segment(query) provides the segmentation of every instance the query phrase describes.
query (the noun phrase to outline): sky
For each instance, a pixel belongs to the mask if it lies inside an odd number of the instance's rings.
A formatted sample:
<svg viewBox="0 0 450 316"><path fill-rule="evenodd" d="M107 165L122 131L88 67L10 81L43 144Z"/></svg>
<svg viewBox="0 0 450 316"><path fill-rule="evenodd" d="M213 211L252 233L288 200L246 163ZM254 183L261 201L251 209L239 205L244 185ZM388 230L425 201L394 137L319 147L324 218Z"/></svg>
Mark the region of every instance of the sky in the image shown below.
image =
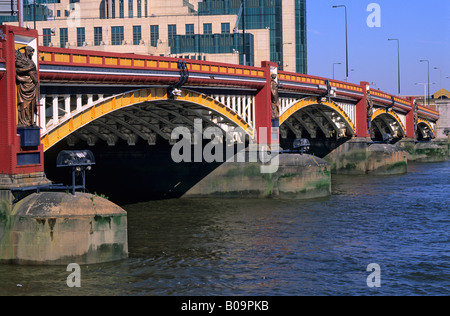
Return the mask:
<svg viewBox="0 0 450 316"><path fill-rule="evenodd" d="M334 66L336 79L346 81L345 11L343 7L332 9L332 5L346 5L347 11L349 82L358 83L365 80L371 84L371 88L398 95L398 53L396 41L388 41L389 38L399 39L400 50L400 95L424 95L424 83L428 83L428 63L419 60L429 60L430 94L442 88L450 89L450 71L450 0L345 0L307 0L307 28L308 74L329 78L333 78L333 63L342 63ZM379 10L369 8L374 3L378 5ZM371 27L375 21L379 24Z"/></svg>

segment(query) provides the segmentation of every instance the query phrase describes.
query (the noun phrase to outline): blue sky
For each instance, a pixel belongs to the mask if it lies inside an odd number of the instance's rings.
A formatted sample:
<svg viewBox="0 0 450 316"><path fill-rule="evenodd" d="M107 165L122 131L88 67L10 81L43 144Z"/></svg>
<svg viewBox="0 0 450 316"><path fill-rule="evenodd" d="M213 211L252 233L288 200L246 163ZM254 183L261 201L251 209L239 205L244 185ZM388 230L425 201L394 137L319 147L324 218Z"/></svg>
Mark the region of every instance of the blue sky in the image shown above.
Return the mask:
<svg viewBox="0 0 450 316"><path fill-rule="evenodd" d="M361 81L372 83L372 87L390 93L397 94L397 41L388 41L388 38L398 38L400 42L401 95L424 95L424 86L415 83L426 83L428 79L427 63L419 60L429 59L430 75L430 85L431 94L440 89L440 71L433 68L439 67L442 72L442 87L450 90L450 68L450 0L380 0L376 1L366 0L307 0L307 16L308 74L331 78L333 74L333 63L341 62L341 65L335 65L335 79L345 80L345 27L344 8L332 8L333 5L345 5L347 9L348 32L349 82L359 83ZM380 27L368 27L367 18L373 11L367 12L367 6L372 3L378 3L380 10Z"/></svg>

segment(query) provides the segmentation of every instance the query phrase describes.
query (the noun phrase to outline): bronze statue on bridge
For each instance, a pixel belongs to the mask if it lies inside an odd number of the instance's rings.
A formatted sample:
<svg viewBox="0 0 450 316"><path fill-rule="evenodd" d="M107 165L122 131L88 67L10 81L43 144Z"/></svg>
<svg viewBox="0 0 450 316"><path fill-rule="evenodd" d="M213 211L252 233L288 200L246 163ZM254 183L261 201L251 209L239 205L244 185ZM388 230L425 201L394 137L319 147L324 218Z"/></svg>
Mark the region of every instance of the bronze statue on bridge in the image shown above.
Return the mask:
<svg viewBox="0 0 450 316"><path fill-rule="evenodd" d="M37 111L36 105L38 89L38 77L36 65L32 59L35 50L29 46L25 46L15 51L16 80L17 84L17 96L18 118L18 126L23 127L29 127L34 126L34 115ZM24 53L20 52L24 49Z"/></svg>
<svg viewBox="0 0 450 316"><path fill-rule="evenodd" d="M278 127L279 111L280 113L279 106L279 92L278 94L279 85L277 81L277 74L272 72L271 77L271 118L273 127Z"/></svg>

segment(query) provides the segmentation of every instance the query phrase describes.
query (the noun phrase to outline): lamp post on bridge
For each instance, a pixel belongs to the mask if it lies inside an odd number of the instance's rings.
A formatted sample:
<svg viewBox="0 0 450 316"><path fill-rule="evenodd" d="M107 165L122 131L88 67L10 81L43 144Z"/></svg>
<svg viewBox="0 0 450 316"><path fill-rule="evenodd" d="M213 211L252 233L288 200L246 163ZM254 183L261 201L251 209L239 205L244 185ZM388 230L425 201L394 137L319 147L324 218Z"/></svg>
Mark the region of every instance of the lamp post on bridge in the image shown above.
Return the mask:
<svg viewBox="0 0 450 316"><path fill-rule="evenodd" d="M426 101L427 97L427 84L429 87L430 83L429 82L427 83L415 83L415 85L423 85L424 87L424 106L426 102L426 104L427 105L428 105L428 101L427 103ZM434 84L436 83L432 83L430 84Z"/></svg>
<svg viewBox="0 0 450 316"><path fill-rule="evenodd" d="M398 55L397 53L398 61L398 95L400 95L400 62L399 45L399 39L388 39L388 41L397 41L397 51Z"/></svg>
<svg viewBox="0 0 450 316"><path fill-rule="evenodd" d="M345 5L336 5L331 7L335 8L344 7L345 11L345 28L346 46L346 82L348 82L348 39L347 22L347 10Z"/></svg>
<svg viewBox="0 0 450 316"><path fill-rule="evenodd" d="M440 68L436 67L435 67L432 69L439 70L440 72L440 89L442 89L442 70ZM441 92L440 98L442 101L442 90Z"/></svg>
<svg viewBox="0 0 450 316"><path fill-rule="evenodd" d="M427 62L428 74L428 81L427 79L428 87L427 100L427 104L428 106L428 102L430 90L430 86L429 71L429 60L420 60L420 62Z"/></svg>
<svg viewBox="0 0 450 316"><path fill-rule="evenodd" d="M334 68L335 65L339 65L343 63L333 63L333 75L333 79L335 79L335 66Z"/></svg>

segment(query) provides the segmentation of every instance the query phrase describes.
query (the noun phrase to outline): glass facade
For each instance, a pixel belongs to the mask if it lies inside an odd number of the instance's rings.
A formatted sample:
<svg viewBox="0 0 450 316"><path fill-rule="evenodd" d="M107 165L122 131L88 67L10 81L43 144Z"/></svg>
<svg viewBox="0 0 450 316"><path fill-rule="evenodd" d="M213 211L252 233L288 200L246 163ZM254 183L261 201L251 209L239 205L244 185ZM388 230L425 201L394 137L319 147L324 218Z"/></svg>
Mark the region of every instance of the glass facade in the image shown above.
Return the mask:
<svg viewBox="0 0 450 316"><path fill-rule="evenodd" d="M243 31L243 22L245 21L245 30L258 29L270 29L270 60L279 63L282 61L282 13L281 15L282 4L282 0L245 0L245 8L240 18L238 28ZM240 0L204 0L203 2L199 2L199 15L224 15L231 14L235 15L239 14L239 10L243 2ZM247 46L253 44L246 43Z"/></svg>
<svg viewBox="0 0 450 316"><path fill-rule="evenodd" d="M171 48L171 54L180 55L187 53L194 54L224 54L243 52L243 38L242 34L234 33L225 33L223 34L213 34L177 35L173 40L169 41L169 45ZM253 65L254 48L253 46L254 38L253 34L246 33L246 42L248 46L247 49L249 56L247 56L247 65ZM240 53L240 64L243 64L243 55Z"/></svg>
<svg viewBox="0 0 450 316"><path fill-rule="evenodd" d="M54 17L54 12L50 8L46 6L46 4L59 3L60 0L36 0L36 6L32 0L23 0L24 6L23 12L24 16L23 17L24 21L43 21L52 20ZM18 22L18 16L16 15L14 16L0 16L0 23L5 22Z"/></svg>
<svg viewBox="0 0 450 316"><path fill-rule="evenodd" d="M203 0L199 5L199 15L226 15L230 14L237 15L243 2L246 2L239 23L238 27L241 31L245 20L245 30L260 29L268 29L270 33L270 60L279 64L281 70L283 66L283 29L282 0ZM303 73L307 73L306 26L306 0L295 0L295 16L296 58L296 72Z"/></svg>
<svg viewBox="0 0 450 316"><path fill-rule="evenodd" d="M295 0L295 23L296 31L295 29L296 43L295 41L296 49L296 73L307 73L307 44L306 21L306 0Z"/></svg>

